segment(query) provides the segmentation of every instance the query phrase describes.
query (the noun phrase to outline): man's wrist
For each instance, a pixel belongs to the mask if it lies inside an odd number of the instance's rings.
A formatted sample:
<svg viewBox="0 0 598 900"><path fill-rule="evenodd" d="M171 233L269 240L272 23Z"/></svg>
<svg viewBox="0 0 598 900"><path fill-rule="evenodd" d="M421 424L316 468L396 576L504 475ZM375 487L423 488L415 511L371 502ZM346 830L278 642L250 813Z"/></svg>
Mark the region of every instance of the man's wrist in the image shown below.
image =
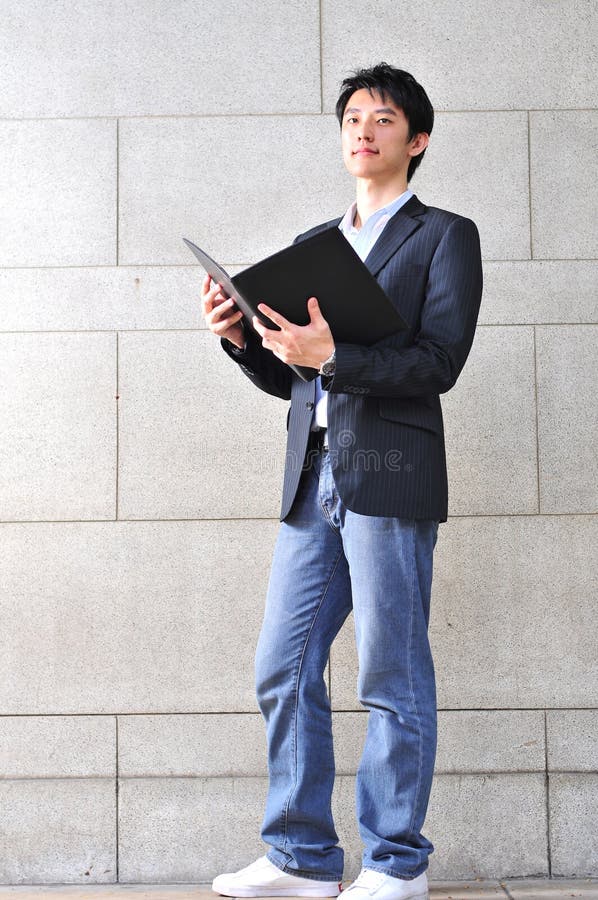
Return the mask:
<svg viewBox="0 0 598 900"><path fill-rule="evenodd" d="M320 364L319 371L320 375L329 376L334 375L336 366L336 348L334 348L331 354L325 361Z"/></svg>
<svg viewBox="0 0 598 900"><path fill-rule="evenodd" d="M247 347L247 341L245 340L242 348L238 347L235 343L226 338L223 339L230 345L232 352L236 354L240 354L244 353Z"/></svg>

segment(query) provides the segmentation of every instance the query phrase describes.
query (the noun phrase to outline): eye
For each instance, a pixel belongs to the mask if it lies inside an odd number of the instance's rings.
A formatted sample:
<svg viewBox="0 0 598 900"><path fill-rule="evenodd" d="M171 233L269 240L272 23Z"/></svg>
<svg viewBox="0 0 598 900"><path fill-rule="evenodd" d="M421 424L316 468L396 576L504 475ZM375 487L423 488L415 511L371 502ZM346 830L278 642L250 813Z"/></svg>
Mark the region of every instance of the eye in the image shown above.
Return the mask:
<svg viewBox="0 0 598 900"><path fill-rule="evenodd" d="M347 123L352 123L357 121L357 117L353 116L349 116L346 120Z"/></svg>
<svg viewBox="0 0 598 900"><path fill-rule="evenodd" d="M381 117L378 121L380 123L387 123L391 120L385 117Z"/></svg>

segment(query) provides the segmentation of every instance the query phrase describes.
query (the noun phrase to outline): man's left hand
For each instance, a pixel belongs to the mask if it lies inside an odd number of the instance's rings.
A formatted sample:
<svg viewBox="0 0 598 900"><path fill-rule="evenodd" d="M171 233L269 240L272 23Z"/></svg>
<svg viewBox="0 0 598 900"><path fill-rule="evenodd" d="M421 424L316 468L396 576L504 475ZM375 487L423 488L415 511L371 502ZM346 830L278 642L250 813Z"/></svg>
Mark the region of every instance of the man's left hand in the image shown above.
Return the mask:
<svg viewBox="0 0 598 900"><path fill-rule="evenodd" d="M307 307L311 322L304 326L295 325L263 303L258 305L258 310L278 326L280 331L266 328L256 316L252 317L254 326L262 338L262 345L273 352L279 359L288 364L305 366L319 369L322 363L330 357L335 347L333 337L327 322L323 317L317 300L314 296L308 300Z"/></svg>

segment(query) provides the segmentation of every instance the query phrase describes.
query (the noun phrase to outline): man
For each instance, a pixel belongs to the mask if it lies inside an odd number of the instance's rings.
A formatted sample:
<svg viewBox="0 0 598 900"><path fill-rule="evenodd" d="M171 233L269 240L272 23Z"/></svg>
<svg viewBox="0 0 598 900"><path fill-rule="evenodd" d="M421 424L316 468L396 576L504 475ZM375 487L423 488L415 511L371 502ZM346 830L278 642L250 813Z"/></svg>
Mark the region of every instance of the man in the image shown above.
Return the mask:
<svg viewBox="0 0 598 900"><path fill-rule="evenodd" d="M434 669L428 638L433 553L439 523L447 520L447 477L440 395L454 385L468 355L476 326L482 287L479 235L472 220L421 203L407 186L425 152L433 124L433 110L426 93L410 74L382 63L344 80L337 105L344 164L356 180L356 201L343 216L299 236L299 241L325 228L340 227L410 326L370 347L335 342L314 298L308 299L309 325L296 327L263 303L259 308L281 329L267 328L254 318L255 331L242 326L240 310L206 277L202 291L205 319L225 350L261 390L291 401L281 517L256 660L257 698L267 726L269 789L262 831L268 854L239 872L216 877L212 889L221 894L240 897L290 896L331 897L340 892L344 861L329 806L334 774L330 705L323 677L331 643L352 609L359 662L358 697L369 711L367 735L356 781L357 816L364 847L362 872L347 890L353 900L421 900L428 897L426 868L433 844L421 834L432 782L436 748L436 699ZM287 363L318 368L318 382L302 382Z"/></svg>

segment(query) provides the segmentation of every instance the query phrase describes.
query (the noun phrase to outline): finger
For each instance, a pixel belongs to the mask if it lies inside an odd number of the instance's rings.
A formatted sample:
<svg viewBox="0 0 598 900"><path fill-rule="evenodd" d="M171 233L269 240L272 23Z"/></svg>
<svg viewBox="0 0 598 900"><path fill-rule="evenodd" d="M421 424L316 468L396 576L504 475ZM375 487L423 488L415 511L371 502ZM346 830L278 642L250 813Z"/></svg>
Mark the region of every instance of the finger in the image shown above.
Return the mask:
<svg viewBox="0 0 598 900"><path fill-rule="evenodd" d="M278 341L282 332L278 329L269 329L257 316L253 316L252 323L256 331L264 338Z"/></svg>
<svg viewBox="0 0 598 900"><path fill-rule="evenodd" d="M268 335L270 331L261 321L257 316L253 316L252 321L253 326L260 336L264 338Z"/></svg>
<svg viewBox="0 0 598 900"><path fill-rule="evenodd" d="M231 326L240 322L243 313L239 310L227 317L218 321L214 322L210 325L210 330L214 333L218 335L225 333L229 330Z"/></svg>
<svg viewBox="0 0 598 900"><path fill-rule="evenodd" d="M202 297L204 304L205 311L210 311L217 305L223 302L227 299L221 291L221 286L218 284L213 284L206 294Z"/></svg>
<svg viewBox="0 0 598 900"><path fill-rule="evenodd" d="M206 297L210 290L210 286L211 280L210 275L206 274L203 279L201 289L201 293L202 297Z"/></svg>
<svg viewBox="0 0 598 900"><path fill-rule="evenodd" d="M229 298L217 304L212 311L212 321L220 321L221 319L230 317L231 312L236 305L233 300ZM234 310L235 314L238 310Z"/></svg>
<svg viewBox="0 0 598 900"><path fill-rule="evenodd" d="M258 310L264 315L281 328L288 328L291 324L288 320L264 303L260 303L258 306Z"/></svg>
<svg viewBox="0 0 598 900"><path fill-rule="evenodd" d="M307 305L308 309L308 313L310 317L310 322L315 323L321 324L326 322L323 316L317 298L313 297L309 297Z"/></svg>

